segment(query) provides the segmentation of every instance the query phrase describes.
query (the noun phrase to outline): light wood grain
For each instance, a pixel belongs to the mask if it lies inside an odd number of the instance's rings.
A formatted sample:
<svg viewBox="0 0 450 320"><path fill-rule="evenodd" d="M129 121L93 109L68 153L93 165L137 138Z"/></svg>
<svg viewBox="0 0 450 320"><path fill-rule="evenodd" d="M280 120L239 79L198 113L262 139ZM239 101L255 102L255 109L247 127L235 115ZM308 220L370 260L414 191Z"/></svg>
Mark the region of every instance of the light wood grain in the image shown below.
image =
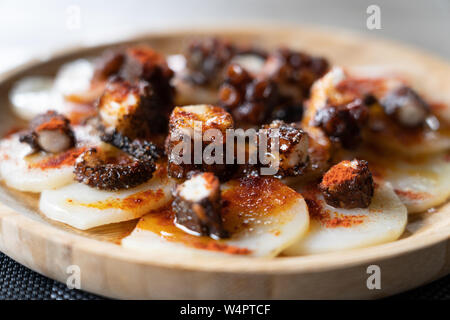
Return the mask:
<svg viewBox="0 0 450 320"><path fill-rule="evenodd" d="M199 258L193 261L171 256L135 252L121 248L117 243L134 228L135 221L82 231L46 219L36 211L37 196L13 191L0 187L0 250L32 269L52 278L65 282L68 276L66 270L69 265L78 265L81 269L81 289L116 298L210 299L214 298L235 299L260 299L264 298L289 299L306 298L310 299L329 298L377 298L400 292L428 282L450 273L450 204L446 204L434 212L415 215L410 221L404 236L398 241L369 248L302 257L281 257L273 259L227 258ZM450 104L450 66L445 62L416 50L381 40L361 38L353 34L309 28L281 29L259 27L254 29L176 32L143 36L127 43L147 42L163 52L178 53L190 37L214 33L225 35L237 41L251 41L267 47L284 44L329 57L333 63L348 66L363 64L383 64L408 73L413 81L420 84L423 90ZM62 63L78 57L95 55L106 47L80 48L60 53L47 62L32 62L0 77L0 129L3 133L18 122L11 113L7 95L12 83L24 75L37 74L53 75ZM366 286L367 275L366 270L371 263L381 266L382 290L368 290Z"/></svg>

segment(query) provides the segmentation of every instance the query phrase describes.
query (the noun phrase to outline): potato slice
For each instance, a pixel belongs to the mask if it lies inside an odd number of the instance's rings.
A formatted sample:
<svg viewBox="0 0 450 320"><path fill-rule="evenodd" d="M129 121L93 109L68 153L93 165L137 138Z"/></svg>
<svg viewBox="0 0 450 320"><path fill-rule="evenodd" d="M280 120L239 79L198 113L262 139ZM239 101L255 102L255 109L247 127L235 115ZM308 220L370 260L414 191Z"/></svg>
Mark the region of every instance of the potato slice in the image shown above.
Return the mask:
<svg viewBox="0 0 450 320"><path fill-rule="evenodd" d="M31 147L27 144L19 141L20 134L14 134L0 141L0 178L10 187L21 191L32 192L40 192L44 190L59 188L72 182L74 177L73 172L76 159L88 146L99 145L101 142L90 127L86 126L75 126L74 131L77 141L77 146L66 151L54 154L45 153L45 152L32 153Z"/></svg>
<svg viewBox="0 0 450 320"><path fill-rule="evenodd" d="M321 193L310 187L302 188L303 194L308 204L311 221L310 231L307 236L286 249L283 254L291 256L312 254L366 247L396 240L403 234L407 221L407 210L389 184L376 184L374 196L368 208L347 209L335 208L326 204Z"/></svg>
<svg viewBox="0 0 450 320"><path fill-rule="evenodd" d="M44 113L50 110L54 110L67 116L72 120L79 118L84 118L93 115L95 111L92 105L103 91L103 87L92 88L90 83L94 69L91 61L83 59L79 59L63 65L54 79L50 77L40 77L36 76L23 78L14 84L9 96L15 114L25 120L30 120L39 114Z"/></svg>
<svg viewBox="0 0 450 320"><path fill-rule="evenodd" d="M199 86L192 84L184 80L180 75L176 75L173 81L173 83L176 88L176 105L182 106L186 105L207 104L216 104L218 100L218 90L210 88Z"/></svg>
<svg viewBox="0 0 450 320"><path fill-rule="evenodd" d="M438 130L434 131L422 129L412 130L405 130L391 124L390 121L385 121L384 124L383 130L373 132L370 130L365 131L367 142L377 146L380 148L387 149L404 156L416 157L434 153L443 152L450 149L450 128L445 126L439 128Z"/></svg>
<svg viewBox="0 0 450 320"><path fill-rule="evenodd" d="M60 153L54 154L48 154L43 152L32 154L29 144L19 142L19 135L16 134L4 140L0 143L0 178L10 187L21 191L34 192L41 192L42 190L58 188L72 182L73 180L73 171L75 160L85 149L84 147L76 147Z"/></svg>
<svg viewBox="0 0 450 320"><path fill-rule="evenodd" d="M26 77L14 84L9 96L15 114L25 120L30 120L40 114L50 110L54 110L63 113L65 110L65 106L63 96L55 90L53 86L54 82L52 78L46 77Z"/></svg>
<svg viewBox="0 0 450 320"><path fill-rule="evenodd" d="M173 222L173 213L170 209L157 213L151 213L143 217L130 235L122 240L122 246L142 251L155 252L162 252L166 254L185 254L192 256L203 254L212 255L216 254L242 256L272 257L276 255L288 246L302 238L308 230L309 220L308 212L305 201L301 195L274 178L263 178L252 177L230 181L222 187L222 199L224 203L222 214L224 228L231 234L231 238L217 240L209 237L192 235L177 227Z"/></svg>
<svg viewBox="0 0 450 320"><path fill-rule="evenodd" d="M79 59L74 61L64 64L59 70L55 78L54 89L60 93L65 96L78 95L82 94L90 90L91 86L91 80L93 76L94 72L94 65L92 61L84 59Z"/></svg>
<svg viewBox="0 0 450 320"><path fill-rule="evenodd" d="M153 178L146 183L134 188L115 192L99 190L80 183L74 183L56 190L46 190L42 192L39 205L40 211L50 219L65 223L79 229L85 230L102 225L135 219L140 217L152 210L156 210L164 206L172 200L171 190L175 185L175 181L164 176L165 168L160 167L154 174Z"/></svg>

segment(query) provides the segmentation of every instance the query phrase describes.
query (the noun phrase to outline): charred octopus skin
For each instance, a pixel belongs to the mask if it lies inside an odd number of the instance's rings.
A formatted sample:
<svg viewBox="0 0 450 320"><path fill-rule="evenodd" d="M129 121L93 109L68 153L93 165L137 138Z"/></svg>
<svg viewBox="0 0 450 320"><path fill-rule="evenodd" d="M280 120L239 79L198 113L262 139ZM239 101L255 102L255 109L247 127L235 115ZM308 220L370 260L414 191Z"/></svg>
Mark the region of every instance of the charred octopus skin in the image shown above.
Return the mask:
<svg viewBox="0 0 450 320"><path fill-rule="evenodd" d="M114 131L131 139L142 138L148 138L155 134L164 133L166 130L169 109L164 107L159 104L154 89L148 82L141 80L134 84L117 77L111 80L107 85L105 90L98 103L99 118L104 129L108 134Z"/></svg>
<svg viewBox="0 0 450 320"><path fill-rule="evenodd" d="M97 61L92 82L93 86L106 82L112 77L118 77L131 84L136 85L145 81L152 92L151 97L153 104L157 106L161 113L170 113L174 103L174 89L170 82L174 75L173 71L169 68L164 56L155 51L150 47L141 45L128 48L119 48L106 51L102 57Z"/></svg>
<svg viewBox="0 0 450 320"><path fill-rule="evenodd" d="M272 151L268 150L279 159L279 169L277 173L278 177L296 176L301 175L308 163L308 156L309 140L308 135L295 124L287 124L280 120L276 120L268 125L265 125L261 128L267 130L267 141L268 147L270 149L273 139L278 139L279 143L279 150Z"/></svg>
<svg viewBox="0 0 450 320"><path fill-rule="evenodd" d="M137 46L126 49L125 60L118 75L130 82L136 82L140 80L145 80L150 84L154 92L154 98L161 109L170 109L166 112L170 112L173 106L174 96L174 89L170 83L174 75L173 71L169 68L164 56L155 51L151 48L146 46Z"/></svg>
<svg viewBox="0 0 450 320"><path fill-rule="evenodd" d="M100 136L102 141L112 145L137 159L144 161L151 161L159 159L162 152L155 144L149 141L143 140L131 140L127 137L115 131L111 133L104 133Z"/></svg>
<svg viewBox="0 0 450 320"><path fill-rule="evenodd" d="M189 46L185 55L187 63L188 74L187 74L186 79L196 85L213 87L217 87L221 81L223 70L237 52L237 47L227 40L215 38L208 38L206 39L192 41Z"/></svg>
<svg viewBox="0 0 450 320"><path fill-rule="evenodd" d="M77 160L74 171L76 181L101 190L116 191L124 189L130 189L148 181L155 170L155 163L151 160L141 160L125 155L118 154L119 151L113 151L112 154L108 151L91 148L81 154Z"/></svg>
<svg viewBox="0 0 450 320"><path fill-rule="evenodd" d="M277 104L278 98L277 87L272 81L252 76L243 68L237 64L233 63L228 66L224 82L221 86L219 92L219 100L220 105L230 111L237 123L244 126L249 125L259 125L265 122Z"/></svg>
<svg viewBox="0 0 450 320"><path fill-rule="evenodd" d="M323 108L319 109L316 113L314 119L314 124L322 129L330 139L341 143L344 148L353 149L357 147L361 141L361 130L367 122L369 117L369 109L360 99L356 99L348 103L337 105L328 104Z"/></svg>
<svg viewBox="0 0 450 320"><path fill-rule="evenodd" d="M49 111L40 115L39 115L32 120L30 126L30 131L20 136L20 141L28 144L32 147L34 151L43 151L53 153L57 153L62 152L74 146L75 144L75 137L69 121L66 117L54 111Z"/></svg>
<svg viewBox="0 0 450 320"><path fill-rule="evenodd" d="M95 67L93 79L96 81L105 81L111 76L119 76L130 82L134 82L140 80L146 80L153 84L161 84L168 85L173 75L173 71L169 68L164 56L154 50L150 47L143 45L139 45L126 48L116 48L105 51L101 57L95 61Z"/></svg>
<svg viewBox="0 0 450 320"><path fill-rule="evenodd" d="M238 124L260 125L273 119L278 119L290 122L300 121L303 113L303 101L309 97L309 91L313 82L323 75L328 69L328 64L326 60L309 56L303 53L280 49L273 54L269 56L262 69L258 74L251 74L236 63L232 63L226 68L225 79L219 90L219 97L220 105L229 110Z"/></svg>
<svg viewBox="0 0 450 320"><path fill-rule="evenodd" d="M226 130L234 128L234 123L231 115L222 108L210 105L193 105L195 106L176 107L171 114L169 122L169 134L166 140L166 152L168 159L168 173L170 177L181 178L186 177L189 172L196 170L206 172L212 172L222 179L230 173L231 168L225 164L226 140ZM210 156L216 156L221 159L220 163L212 163L208 164L205 160L204 154L205 150L213 147L216 146L223 151L221 155L215 155L213 151ZM221 136L206 138L210 129L215 129L213 133ZM199 158L195 162L195 151L197 151ZM196 145L202 148L199 150L193 150Z"/></svg>
<svg viewBox="0 0 450 320"><path fill-rule="evenodd" d="M219 179L212 173L208 172L204 173L196 173L189 179L177 187L174 193L174 199L172 206L175 213L175 223L199 235L216 237L217 238L225 238L229 236L227 232L223 228L221 216L221 199Z"/></svg>
<svg viewBox="0 0 450 320"><path fill-rule="evenodd" d="M225 39L213 38L200 39L192 41L189 46L185 54L186 62L186 71L185 80L195 85L213 89L217 89L223 81L227 68L230 63L235 62L245 68L250 72L255 73L259 72L263 65L267 57L267 53L263 50L251 46L241 45L236 45Z"/></svg>
<svg viewBox="0 0 450 320"><path fill-rule="evenodd" d="M267 60L263 69L264 76L277 84L279 91L280 104L290 106L301 106L303 100L309 97L310 88L314 82L325 74L329 68L329 64L325 58L311 56L303 52L295 51L285 48L280 48L270 55Z"/></svg>
<svg viewBox="0 0 450 320"><path fill-rule="evenodd" d="M329 69L329 64L326 59L309 55L303 52L280 48L269 55L262 70L262 77L275 83L277 87L277 103L270 116L271 120L278 119L287 122L296 122L301 121L304 111L304 102L310 95L310 91L313 83L325 74Z"/></svg>
<svg viewBox="0 0 450 320"><path fill-rule="evenodd" d="M384 109L386 114L394 119L399 125L409 128L415 128L424 124L426 119L430 112L430 109L427 103L412 89L406 86L402 86L391 91L380 101Z"/></svg>
<svg viewBox="0 0 450 320"><path fill-rule="evenodd" d="M345 160L332 167L323 177L322 181L319 186L319 188L324 196L326 202L333 207L350 209L355 208L366 208L370 205L374 192L374 184L371 172L370 172L367 161L355 159L351 161Z"/></svg>

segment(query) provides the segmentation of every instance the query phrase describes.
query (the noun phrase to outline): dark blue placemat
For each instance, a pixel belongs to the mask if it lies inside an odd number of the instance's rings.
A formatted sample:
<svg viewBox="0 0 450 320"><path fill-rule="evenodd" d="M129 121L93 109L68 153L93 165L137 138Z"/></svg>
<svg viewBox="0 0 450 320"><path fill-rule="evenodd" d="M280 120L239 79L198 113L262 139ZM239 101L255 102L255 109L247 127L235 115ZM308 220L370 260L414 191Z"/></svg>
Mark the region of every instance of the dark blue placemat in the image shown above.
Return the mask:
<svg viewBox="0 0 450 320"><path fill-rule="evenodd" d="M33 299L37 300L44 299L56 300L69 299L79 299L83 300L102 299L104 298L82 291L69 289L66 285L54 280L45 277L17 263L2 253L0 253L0 299ZM444 278L422 287L393 297L395 299L428 299L450 300L450 275Z"/></svg>
<svg viewBox="0 0 450 320"><path fill-rule="evenodd" d="M21 299L44 300L65 300L69 299L78 300L85 300L100 299L102 298L89 293L77 290L70 290L66 285L43 276L27 268L11 259L7 256L0 252L0 300L9 299Z"/></svg>

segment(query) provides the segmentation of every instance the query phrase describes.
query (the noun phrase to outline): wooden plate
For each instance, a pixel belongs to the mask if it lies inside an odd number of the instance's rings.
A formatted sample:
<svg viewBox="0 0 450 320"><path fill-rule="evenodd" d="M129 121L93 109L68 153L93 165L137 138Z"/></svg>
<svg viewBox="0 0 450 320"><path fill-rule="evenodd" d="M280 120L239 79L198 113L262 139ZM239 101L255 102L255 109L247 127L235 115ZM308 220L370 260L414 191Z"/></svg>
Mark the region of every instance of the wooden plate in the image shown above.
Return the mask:
<svg viewBox="0 0 450 320"><path fill-rule="evenodd" d="M282 257L271 259L229 258L199 258L194 261L186 261L174 256L138 253L121 248L117 243L133 229L135 221L96 228L85 232L43 218L37 211L37 196L13 191L0 187L0 251L41 274L63 282L68 278L67 268L72 265L80 266L81 273L81 288L94 293L115 298L211 299L216 298L232 299L375 298L390 295L416 287L448 274L450 270L450 204L443 205L434 212L411 216L404 236L398 241L368 248L301 257ZM446 62L419 51L386 41L334 30L322 30L306 27L271 29L259 27L243 30L184 31L144 36L120 44L145 42L166 53L178 53L189 38L210 34L224 35L238 41L251 41L266 47L283 44L328 57L333 63L346 66L382 64L405 71L433 97L450 104L450 67ZM54 75L60 65L72 59L96 55L109 45L97 47L81 48L58 54L47 61L35 61L0 76L0 126L2 134L19 121L11 113L7 95L13 83L26 75ZM366 285L368 277L367 267L374 264L381 269L381 289L369 290Z"/></svg>

